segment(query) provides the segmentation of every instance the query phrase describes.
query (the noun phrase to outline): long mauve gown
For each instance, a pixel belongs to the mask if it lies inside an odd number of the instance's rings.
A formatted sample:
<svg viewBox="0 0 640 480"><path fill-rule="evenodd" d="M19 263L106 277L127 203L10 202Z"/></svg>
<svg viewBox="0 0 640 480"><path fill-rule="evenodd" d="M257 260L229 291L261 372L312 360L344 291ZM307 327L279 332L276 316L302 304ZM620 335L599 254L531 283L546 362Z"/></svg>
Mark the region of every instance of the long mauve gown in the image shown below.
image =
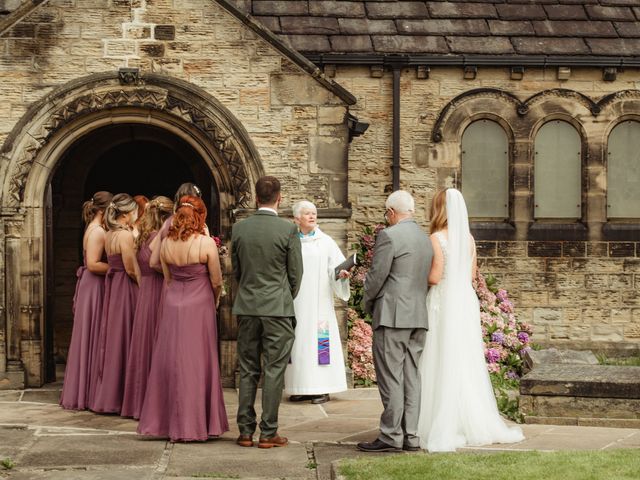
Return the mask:
<svg viewBox="0 0 640 480"><path fill-rule="evenodd" d="M94 396L90 405L91 410L101 413L120 413L124 394L125 374L132 330L138 287L125 271L121 254L114 254L107 257L109 268L106 277L102 327L100 332L98 358L98 378Z"/></svg>
<svg viewBox="0 0 640 480"><path fill-rule="evenodd" d="M137 256L141 277L136 308L133 323L133 329L126 371L124 397L121 415L127 417L139 418L143 403L151 364L153 348L156 336L159 308L164 280L162 275L148 265L151 253L149 245L158 232L153 232L139 250Z"/></svg>
<svg viewBox="0 0 640 480"><path fill-rule="evenodd" d="M171 441L203 441L212 436L219 436L229 429L223 398L218 359L218 345L214 297L206 264L191 264L183 266L169 265L171 280L166 289L145 399L137 432L144 435L169 437Z"/></svg>
<svg viewBox="0 0 640 480"><path fill-rule="evenodd" d="M89 407L91 365L97 348L99 329L102 315L105 277L91 272L87 269L86 252L83 252L83 266L79 267L76 274L78 279L73 300L73 308L74 320L71 341L65 371L63 387L59 404L66 409L82 410Z"/></svg>

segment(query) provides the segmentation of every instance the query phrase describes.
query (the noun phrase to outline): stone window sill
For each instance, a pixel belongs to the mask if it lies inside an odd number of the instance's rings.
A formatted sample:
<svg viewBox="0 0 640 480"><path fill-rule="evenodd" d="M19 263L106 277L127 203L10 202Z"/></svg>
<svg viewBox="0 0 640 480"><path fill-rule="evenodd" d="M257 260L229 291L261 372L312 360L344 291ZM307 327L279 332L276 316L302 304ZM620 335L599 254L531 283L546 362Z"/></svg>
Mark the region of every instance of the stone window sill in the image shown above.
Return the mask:
<svg viewBox="0 0 640 480"><path fill-rule="evenodd" d="M640 241L640 223L623 223L610 221L603 225L602 230L603 240L616 241Z"/></svg>
<svg viewBox="0 0 640 480"><path fill-rule="evenodd" d="M529 240L552 241L575 241L586 240L588 237L588 231L587 226L580 222L566 223L555 223L540 221L536 221L530 225L527 237Z"/></svg>
<svg viewBox="0 0 640 480"><path fill-rule="evenodd" d="M470 230L475 240L515 240L516 236L516 230L514 225L506 221L470 221Z"/></svg>

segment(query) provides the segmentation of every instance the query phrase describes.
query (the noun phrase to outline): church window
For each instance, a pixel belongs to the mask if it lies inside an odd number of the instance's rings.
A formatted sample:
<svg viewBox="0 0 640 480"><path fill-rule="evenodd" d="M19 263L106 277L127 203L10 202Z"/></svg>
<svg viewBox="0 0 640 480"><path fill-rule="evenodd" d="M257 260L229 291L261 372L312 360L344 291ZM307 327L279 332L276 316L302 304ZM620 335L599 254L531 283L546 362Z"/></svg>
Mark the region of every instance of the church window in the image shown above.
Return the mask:
<svg viewBox="0 0 640 480"><path fill-rule="evenodd" d="M614 128L609 135L608 144L607 183L607 218L612 219L631 218L640 219L640 121L623 121Z"/></svg>

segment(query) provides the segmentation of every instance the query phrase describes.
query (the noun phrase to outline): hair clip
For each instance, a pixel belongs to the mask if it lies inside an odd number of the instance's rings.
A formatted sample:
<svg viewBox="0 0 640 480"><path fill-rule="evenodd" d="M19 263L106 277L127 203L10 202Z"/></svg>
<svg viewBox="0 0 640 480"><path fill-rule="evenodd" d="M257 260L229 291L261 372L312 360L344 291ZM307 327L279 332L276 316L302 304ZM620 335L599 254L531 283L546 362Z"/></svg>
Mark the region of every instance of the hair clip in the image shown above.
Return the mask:
<svg viewBox="0 0 640 480"><path fill-rule="evenodd" d="M200 197L202 196L201 190L195 185L194 186L194 190L199 198Z"/></svg>
<svg viewBox="0 0 640 480"><path fill-rule="evenodd" d="M195 209L195 206L193 204L186 202L184 202L180 204L181 207L185 206L192 207L190 208Z"/></svg>

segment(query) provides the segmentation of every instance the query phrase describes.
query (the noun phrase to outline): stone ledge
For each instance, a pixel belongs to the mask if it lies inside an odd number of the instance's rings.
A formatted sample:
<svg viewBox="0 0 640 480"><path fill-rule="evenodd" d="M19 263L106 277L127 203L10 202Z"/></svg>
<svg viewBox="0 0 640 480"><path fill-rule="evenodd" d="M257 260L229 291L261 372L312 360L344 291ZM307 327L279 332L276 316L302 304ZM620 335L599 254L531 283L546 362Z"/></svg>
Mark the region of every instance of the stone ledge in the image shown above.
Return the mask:
<svg viewBox="0 0 640 480"><path fill-rule="evenodd" d="M625 419L603 418L564 417L529 416L525 416L525 424L553 425L572 426L590 426L597 427L620 428L640 428L640 419Z"/></svg>
<svg viewBox="0 0 640 480"><path fill-rule="evenodd" d="M640 399L640 367L623 366L550 364L548 365L540 365L522 378L519 392L523 395L542 396L547 395L556 396L633 399Z"/></svg>

